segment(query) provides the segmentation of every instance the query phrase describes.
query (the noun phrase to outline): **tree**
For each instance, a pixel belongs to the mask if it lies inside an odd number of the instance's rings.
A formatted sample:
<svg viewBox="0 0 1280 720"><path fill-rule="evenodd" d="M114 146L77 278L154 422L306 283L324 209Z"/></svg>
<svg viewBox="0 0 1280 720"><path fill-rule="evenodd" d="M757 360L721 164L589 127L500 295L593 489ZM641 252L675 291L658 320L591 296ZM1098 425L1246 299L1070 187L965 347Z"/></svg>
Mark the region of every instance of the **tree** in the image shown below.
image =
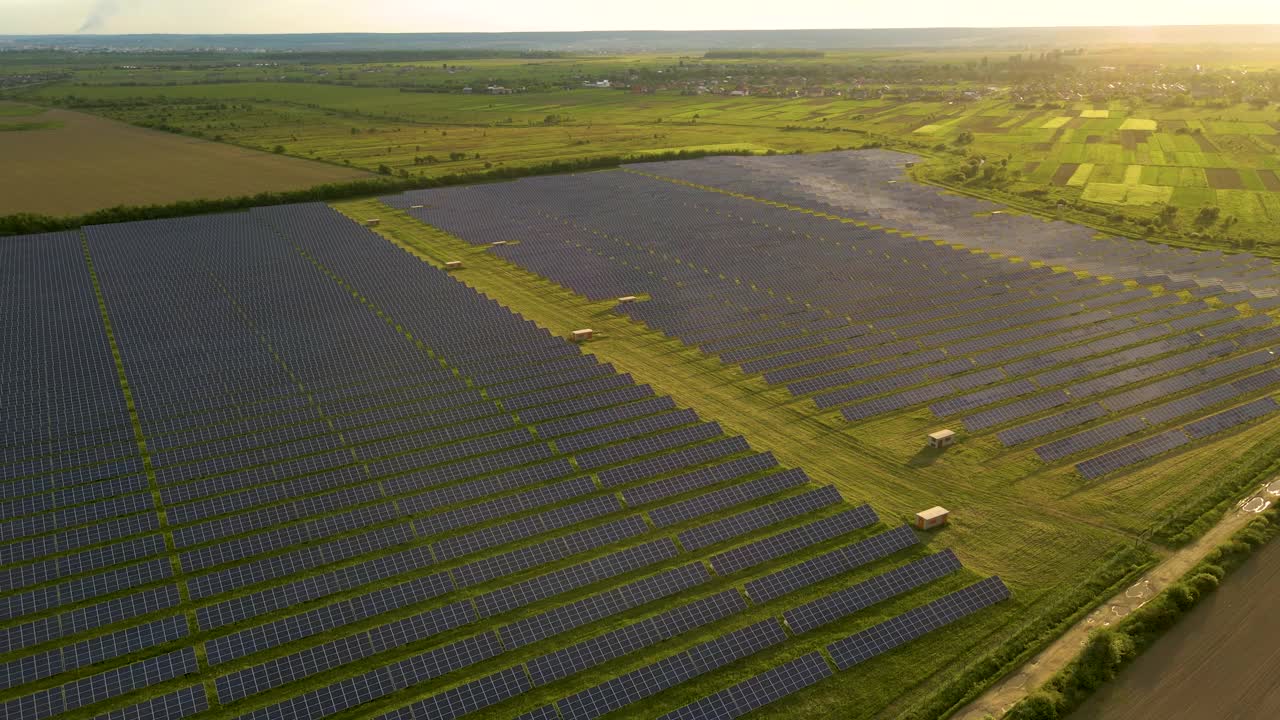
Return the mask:
<svg viewBox="0 0 1280 720"><path fill-rule="evenodd" d="M273 152L277 154L282 154L285 152L285 148L282 144L278 144L273 148Z"/></svg>
<svg viewBox="0 0 1280 720"><path fill-rule="evenodd" d="M380 164L378 168L378 173L384 175L392 175L392 169L388 165L384 164Z"/></svg>
<svg viewBox="0 0 1280 720"><path fill-rule="evenodd" d="M963 131L958 134L954 141L958 145L966 145L971 143L975 140L973 134L969 131Z"/></svg>

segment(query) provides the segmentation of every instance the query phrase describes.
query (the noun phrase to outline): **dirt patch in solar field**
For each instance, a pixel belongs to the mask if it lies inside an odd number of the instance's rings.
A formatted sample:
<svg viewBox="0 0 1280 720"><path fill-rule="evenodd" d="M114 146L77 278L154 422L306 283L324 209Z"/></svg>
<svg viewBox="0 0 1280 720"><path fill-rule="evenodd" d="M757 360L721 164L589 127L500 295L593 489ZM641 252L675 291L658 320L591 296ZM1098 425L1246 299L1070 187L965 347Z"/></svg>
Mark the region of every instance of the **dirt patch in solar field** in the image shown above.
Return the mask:
<svg viewBox="0 0 1280 720"><path fill-rule="evenodd" d="M1127 150L1136 150L1138 145L1147 141L1152 133L1146 130L1120 130L1119 135L1120 143L1123 148Z"/></svg>
<svg viewBox="0 0 1280 720"><path fill-rule="evenodd" d="M164 204L182 200L209 199L310 187L325 183L369 177L366 172L142 128L91 115L63 110L48 110L37 116L41 122L59 123L55 128L0 133L0 153L4 169L0 174L0 215L26 212L60 216L78 214L119 205Z"/></svg>
<svg viewBox="0 0 1280 720"><path fill-rule="evenodd" d="M1205 171L1209 186L1214 189L1244 189L1245 186L1237 170L1228 168L1207 168Z"/></svg>
<svg viewBox="0 0 1280 720"><path fill-rule="evenodd" d="M1173 720L1209 718L1280 718L1280 687L1274 680L1280 673L1280 658L1275 649L1280 636L1280 617L1273 600L1280 592L1280 543L1273 542L1260 550L1225 581L1221 587L1153 645L1115 680L1071 716L1072 720L1136 720L1150 718Z"/></svg>
<svg viewBox="0 0 1280 720"><path fill-rule="evenodd" d="M1066 186L1067 182L1074 174L1079 167L1079 163L1062 163L1057 169L1051 179L1051 183L1056 186Z"/></svg>
<svg viewBox="0 0 1280 720"><path fill-rule="evenodd" d="M1191 137L1195 140L1201 151L1215 153L1219 151L1217 147L1202 133L1191 133Z"/></svg>
<svg viewBox="0 0 1280 720"><path fill-rule="evenodd" d="M1265 169L1261 169L1256 171L1261 180L1268 191L1276 192L1280 192L1280 178L1273 170Z"/></svg>
<svg viewBox="0 0 1280 720"><path fill-rule="evenodd" d="M1103 140L1102 136L1098 135L1088 135L1085 140L1085 144L1100 144Z"/></svg>

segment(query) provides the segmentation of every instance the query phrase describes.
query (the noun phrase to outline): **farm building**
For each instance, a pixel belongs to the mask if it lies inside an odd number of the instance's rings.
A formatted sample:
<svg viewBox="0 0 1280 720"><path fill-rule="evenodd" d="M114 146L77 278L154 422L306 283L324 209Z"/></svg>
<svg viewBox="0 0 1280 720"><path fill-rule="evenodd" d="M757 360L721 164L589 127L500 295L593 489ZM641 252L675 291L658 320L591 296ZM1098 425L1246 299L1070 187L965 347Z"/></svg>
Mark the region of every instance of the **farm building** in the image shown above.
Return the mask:
<svg viewBox="0 0 1280 720"><path fill-rule="evenodd" d="M954 441L955 434L953 430L943 429L929 434L927 438L929 446L935 448L941 448L951 445Z"/></svg>
<svg viewBox="0 0 1280 720"><path fill-rule="evenodd" d="M940 506L936 506L929 509L918 512L915 517L915 526L919 529L925 530L934 528L946 524L949 516L949 510Z"/></svg>

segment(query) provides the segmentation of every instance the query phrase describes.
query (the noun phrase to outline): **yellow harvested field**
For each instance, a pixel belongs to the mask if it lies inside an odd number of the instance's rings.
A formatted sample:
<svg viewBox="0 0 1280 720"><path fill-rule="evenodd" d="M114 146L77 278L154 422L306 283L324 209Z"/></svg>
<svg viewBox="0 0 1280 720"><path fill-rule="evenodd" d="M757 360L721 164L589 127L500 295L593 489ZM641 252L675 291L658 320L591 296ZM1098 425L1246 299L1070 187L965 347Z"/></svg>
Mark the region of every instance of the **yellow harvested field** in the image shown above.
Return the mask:
<svg viewBox="0 0 1280 720"><path fill-rule="evenodd" d="M1075 171L1066 183L1067 186L1082 187L1086 185L1095 167L1093 163L1082 163Z"/></svg>
<svg viewBox="0 0 1280 720"><path fill-rule="evenodd" d="M103 118L64 110L48 110L40 114L22 118L57 125L40 129L0 132L0 158L4 158L4 172L0 173L0 214L35 213L59 216L80 214L119 205L163 204L183 200L210 199L294 189L371 176L366 172L137 127Z"/></svg>
<svg viewBox="0 0 1280 720"><path fill-rule="evenodd" d="M1109 110L1104 110L1093 109L1089 110L1082 110L1079 117L1090 119L1106 119L1110 117Z"/></svg>
<svg viewBox="0 0 1280 720"><path fill-rule="evenodd" d="M923 134L930 135L940 131L943 127L942 125L934 124L928 124L915 129L913 132L917 134Z"/></svg>
<svg viewBox="0 0 1280 720"><path fill-rule="evenodd" d="M1072 117L1059 116L1049 120L1040 126L1040 129L1056 129L1065 125L1073 119Z"/></svg>
<svg viewBox="0 0 1280 720"><path fill-rule="evenodd" d="M1128 118L1124 120L1119 129L1124 130L1154 131L1157 130L1157 121L1152 119Z"/></svg>

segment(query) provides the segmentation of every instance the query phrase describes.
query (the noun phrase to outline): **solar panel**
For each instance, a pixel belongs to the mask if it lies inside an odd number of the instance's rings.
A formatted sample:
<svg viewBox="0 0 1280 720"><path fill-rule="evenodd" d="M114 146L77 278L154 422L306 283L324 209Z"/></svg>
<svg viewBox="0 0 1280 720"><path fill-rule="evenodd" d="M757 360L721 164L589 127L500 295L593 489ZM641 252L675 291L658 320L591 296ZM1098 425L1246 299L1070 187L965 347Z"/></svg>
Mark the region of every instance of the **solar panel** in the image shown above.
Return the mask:
<svg viewBox="0 0 1280 720"><path fill-rule="evenodd" d="M776 468L777 463L772 453L761 453L704 468L625 489L620 493L628 506L639 506L722 483L731 480L736 480L751 474Z"/></svg>
<svg viewBox="0 0 1280 720"><path fill-rule="evenodd" d="M194 685L150 699L99 715L93 720L177 720L207 710L209 705L202 685Z"/></svg>
<svg viewBox="0 0 1280 720"><path fill-rule="evenodd" d="M815 557L749 581L745 585L746 592L754 602L763 603L796 590L839 575L887 556L918 543L918 539L910 527L904 525L861 541L826 552Z"/></svg>
<svg viewBox="0 0 1280 720"><path fill-rule="evenodd" d="M842 498L834 486L825 486L805 493L778 501L682 532L678 536L681 546L688 552L791 519L819 511L824 508L841 502Z"/></svg>
<svg viewBox="0 0 1280 720"><path fill-rule="evenodd" d="M745 439L740 436L735 436L677 450L655 457L600 471L597 476L604 487L611 488L715 460L746 451L750 449Z"/></svg>
<svg viewBox="0 0 1280 720"><path fill-rule="evenodd" d="M498 629L505 647L509 649L518 648L586 624L692 588L710 580L706 566L701 563L691 563L596 594L511 623Z"/></svg>
<svg viewBox="0 0 1280 720"><path fill-rule="evenodd" d="M820 653L812 652L776 667L667 714L662 715L660 720L726 720L740 717L802 690L832 675L832 670Z"/></svg>
<svg viewBox="0 0 1280 720"><path fill-rule="evenodd" d="M482 618L488 617L603 580L674 558L678 554L674 544L668 537L596 557L590 560L484 594L475 598L476 609Z"/></svg>
<svg viewBox="0 0 1280 720"><path fill-rule="evenodd" d="M1009 591L998 577L991 577L907 612L827 646L828 651L840 670L845 670L948 624L974 613L1009 597Z"/></svg>
<svg viewBox="0 0 1280 720"><path fill-rule="evenodd" d="M509 698L526 692L530 689L529 680L520 667L506 669L425 699L406 707L378 716L378 720L411 720L415 718L431 718L435 720L450 720L489 707Z"/></svg>
<svg viewBox="0 0 1280 720"><path fill-rule="evenodd" d="M641 620L633 621L618 629L569 646L530 660L526 665L534 686L542 686L706 625L716 622L746 609L746 602L736 590L729 589Z"/></svg>
<svg viewBox="0 0 1280 720"><path fill-rule="evenodd" d="M644 699L673 686L785 641L786 635L775 620L769 619L734 631L703 643L560 700L556 703L564 720L587 720L598 717Z"/></svg>
<svg viewBox="0 0 1280 720"><path fill-rule="evenodd" d="M878 518L868 504L824 518L819 519L759 540L739 546L713 556L710 561L717 574L727 575L783 556L868 526L876 522Z"/></svg>
<svg viewBox="0 0 1280 720"><path fill-rule="evenodd" d="M659 528L666 527L720 510L806 484L808 479L801 469L789 469L749 481L740 483L694 497L687 500L656 508L648 513L652 522Z"/></svg>
<svg viewBox="0 0 1280 720"><path fill-rule="evenodd" d="M1185 444L1190 440L1183 430L1178 428L1158 434L1077 464L1076 469L1079 474L1086 479L1092 480L1120 469L1139 463Z"/></svg>
<svg viewBox="0 0 1280 720"><path fill-rule="evenodd" d="M960 569L962 565L951 550L945 550L937 554L926 557L786 611L783 616L788 626L796 633L803 633L855 613L874 604L916 588Z"/></svg>
<svg viewBox="0 0 1280 720"><path fill-rule="evenodd" d="M1265 397L1188 424L1185 428L1186 433L1193 439L1198 439L1212 435L1227 429L1274 412L1280 407L1272 397Z"/></svg>

